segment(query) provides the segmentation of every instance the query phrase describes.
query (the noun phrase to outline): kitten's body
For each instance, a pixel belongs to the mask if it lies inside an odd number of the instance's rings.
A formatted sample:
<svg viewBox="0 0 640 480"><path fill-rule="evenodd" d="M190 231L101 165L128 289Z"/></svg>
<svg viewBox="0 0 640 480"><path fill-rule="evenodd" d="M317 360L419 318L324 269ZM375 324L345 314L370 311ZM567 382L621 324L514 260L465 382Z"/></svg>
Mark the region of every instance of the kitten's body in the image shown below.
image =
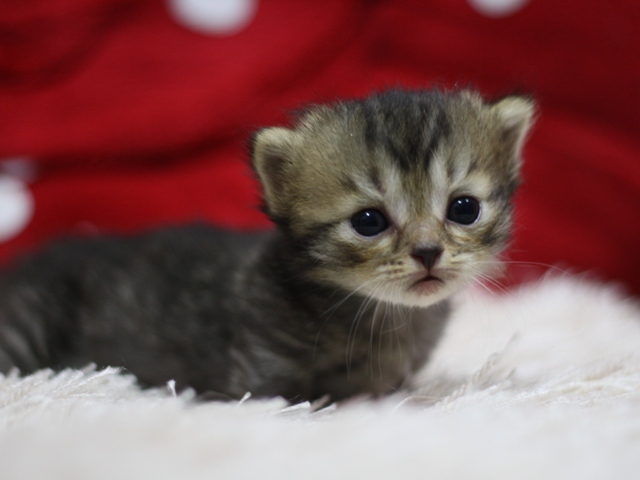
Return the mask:
<svg viewBox="0 0 640 480"><path fill-rule="evenodd" d="M0 370L16 366L27 372L46 366L121 365L134 372L144 384L155 385L174 379L181 386L238 398L248 391L255 395L314 398L328 393L337 399L359 393L380 394L400 387L426 360L448 314L447 297L479 274L486 273L509 235L511 200L518 178L520 148L531 118L531 103L512 96L495 105L484 104L476 94L409 93L393 92L361 101L310 109L294 129L273 128L261 131L255 138L253 164L263 184L267 211L279 228L275 233L259 235L234 234L203 226L169 229L136 237L63 242L21 263L0 278ZM470 199L477 203L477 219L470 220Z"/></svg>
<svg viewBox="0 0 640 480"><path fill-rule="evenodd" d="M446 308L443 303L428 311L386 307L376 309L377 324L373 324L374 303L362 309L362 297L307 281L292 269L278 234L235 234L203 226L169 229L131 239L105 238L90 242L61 242L5 278L3 288L3 318L10 314L22 342L9 342L1 360L5 371L12 364L27 372L47 366L122 365L135 373L143 384L156 385L174 379L179 387L191 386L200 392L215 392L239 399L248 391L261 396L282 395L288 398L314 398L329 392L337 399L361 392L382 393L400 386L406 377L423 363L443 324Z"/></svg>

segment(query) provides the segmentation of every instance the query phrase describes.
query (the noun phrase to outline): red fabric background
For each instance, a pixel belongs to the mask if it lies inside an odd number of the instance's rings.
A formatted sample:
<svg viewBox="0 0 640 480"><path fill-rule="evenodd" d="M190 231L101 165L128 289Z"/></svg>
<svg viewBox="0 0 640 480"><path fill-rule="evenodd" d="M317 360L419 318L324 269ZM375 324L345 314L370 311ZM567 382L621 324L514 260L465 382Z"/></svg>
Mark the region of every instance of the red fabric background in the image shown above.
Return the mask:
<svg viewBox="0 0 640 480"><path fill-rule="evenodd" d="M257 15L244 31L227 37L199 34L175 22L164 3L152 0L0 0L0 159L25 156L35 160L39 173L30 187L35 199L35 213L26 230L0 245L0 257L5 259L66 233L129 232L161 224L203 219L222 225L246 229L269 227L264 217L255 208L258 189L246 165L246 141L251 131L262 126L286 121L287 112L301 104L363 94L388 86L473 85L489 95L521 91L535 95L542 113L526 148L525 182L517 202L517 228L510 257L515 261L555 265L574 272L593 271L598 277L623 282L630 291L640 295L640 97L636 94L640 80L640 3L635 0L532 0L519 11L503 18L490 18L475 11L466 0L322 0L260 0ZM514 268L516 280L543 268Z"/></svg>

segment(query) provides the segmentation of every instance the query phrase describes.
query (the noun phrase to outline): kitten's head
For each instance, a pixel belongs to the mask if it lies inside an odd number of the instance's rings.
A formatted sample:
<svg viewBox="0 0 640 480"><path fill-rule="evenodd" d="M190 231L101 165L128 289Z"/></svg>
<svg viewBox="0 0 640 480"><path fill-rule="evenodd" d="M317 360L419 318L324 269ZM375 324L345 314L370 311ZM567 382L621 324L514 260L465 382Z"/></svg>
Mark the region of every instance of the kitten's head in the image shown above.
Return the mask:
<svg viewBox="0 0 640 480"><path fill-rule="evenodd" d="M511 199L519 181L522 145L532 121L534 109L532 100L512 95L494 103L485 103L477 93L469 91L446 93L436 91L414 92L391 91L362 100L309 108L293 128L270 128L259 131L254 140L253 164L263 186L266 211L290 240L294 261L300 263L312 279L396 304L427 306L446 297L473 279L492 272L496 264L496 255L504 248L509 236L512 212Z"/></svg>

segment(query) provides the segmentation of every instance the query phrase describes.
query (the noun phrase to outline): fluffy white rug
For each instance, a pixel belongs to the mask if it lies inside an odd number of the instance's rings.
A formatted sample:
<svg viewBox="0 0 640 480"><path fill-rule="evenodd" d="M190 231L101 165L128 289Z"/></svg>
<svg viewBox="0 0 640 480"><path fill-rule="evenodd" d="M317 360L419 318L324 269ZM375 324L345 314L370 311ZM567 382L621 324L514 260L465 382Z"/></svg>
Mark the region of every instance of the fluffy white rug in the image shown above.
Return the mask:
<svg viewBox="0 0 640 480"><path fill-rule="evenodd" d="M422 374L412 395L402 391L381 401L356 400L337 406L300 405L287 408L281 400L196 404L186 395L175 397L169 388L150 391L140 391L132 378L112 370L65 371L56 375L44 370L28 377L0 377L0 479L187 479L252 478L305 479L309 478L424 479L611 479L640 478L640 306L613 289L574 279L554 278L498 298L478 291L466 294L431 363Z"/></svg>

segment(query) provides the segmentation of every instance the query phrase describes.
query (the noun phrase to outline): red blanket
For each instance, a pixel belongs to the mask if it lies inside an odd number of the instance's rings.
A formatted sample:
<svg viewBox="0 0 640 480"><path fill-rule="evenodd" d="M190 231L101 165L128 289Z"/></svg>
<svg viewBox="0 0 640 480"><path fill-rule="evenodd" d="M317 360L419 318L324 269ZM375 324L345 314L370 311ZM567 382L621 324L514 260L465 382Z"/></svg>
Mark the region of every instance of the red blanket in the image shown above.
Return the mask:
<svg viewBox="0 0 640 480"><path fill-rule="evenodd" d="M269 224L255 208L258 189L247 168L246 139L255 128L286 121L287 112L301 104L363 94L389 86L472 85L491 96L516 90L534 94L542 112L526 149L525 183L518 198L516 231L510 256L513 261L541 266L513 270L516 279L551 265L574 272L589 270L601 278L621 281L633 292L640 294L640 95L640 3L636 0L377 0L217 0L209 2L236 12L198 10L191 18L181 10L194 0L24 0L0 3L0 225L14 203L16 194L32 200L33 212L24 207L0 240L0 258L6 259L58 235L137 230L161 224L203 220L238 228L265 228ZM13 194L5 181L18 176L28 186Z"/></svg>

